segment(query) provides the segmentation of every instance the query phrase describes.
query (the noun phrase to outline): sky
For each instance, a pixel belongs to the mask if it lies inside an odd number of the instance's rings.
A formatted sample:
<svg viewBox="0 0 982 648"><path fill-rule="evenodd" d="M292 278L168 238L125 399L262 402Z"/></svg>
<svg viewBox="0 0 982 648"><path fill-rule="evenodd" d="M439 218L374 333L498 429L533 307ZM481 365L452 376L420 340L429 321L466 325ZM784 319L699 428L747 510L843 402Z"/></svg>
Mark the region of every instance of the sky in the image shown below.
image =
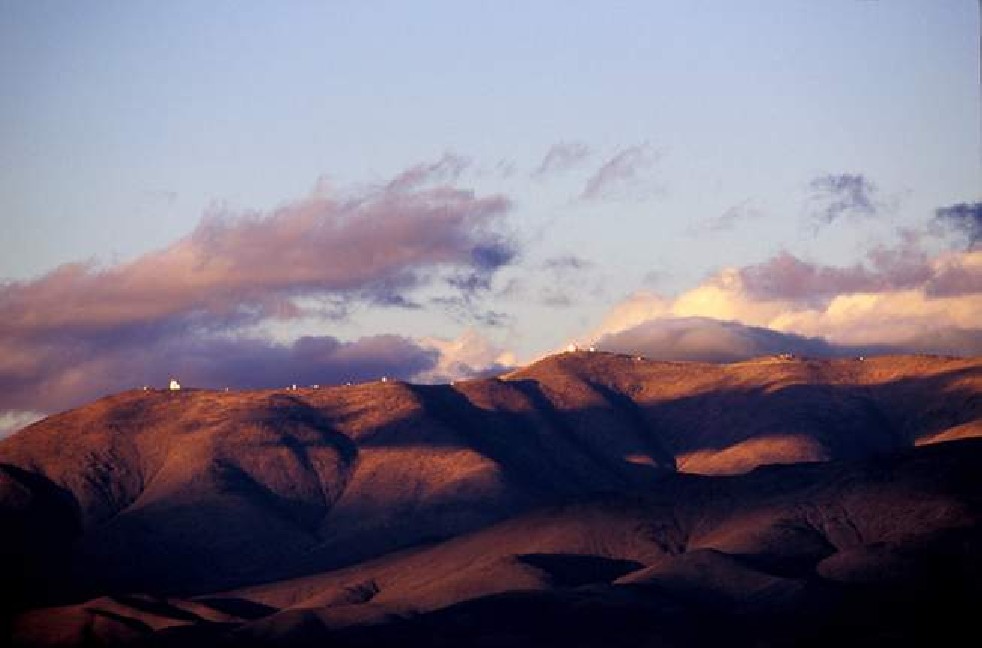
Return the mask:
<svg viewBox="0 0 982 648"><path fill-rule="evenodd" d="M822 356L902 352L982 354L982 150L978 3L973 0L721 0L610 2L64 2L0 0L0 410L0 432L124 388L164 385L172 374L190 386L246 388L398 378L432 383L494 373L577 343L658 358L729 361L788 350Z"/></svg>

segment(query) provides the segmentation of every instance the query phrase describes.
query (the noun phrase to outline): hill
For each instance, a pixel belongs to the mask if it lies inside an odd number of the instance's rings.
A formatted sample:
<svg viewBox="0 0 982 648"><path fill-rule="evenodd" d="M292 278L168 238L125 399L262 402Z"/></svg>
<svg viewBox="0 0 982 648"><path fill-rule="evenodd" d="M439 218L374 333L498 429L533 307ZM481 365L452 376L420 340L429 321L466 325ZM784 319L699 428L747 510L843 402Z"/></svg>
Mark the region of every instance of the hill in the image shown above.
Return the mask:
<svg viewBox="0 0 982 648"><path fill-rule="evenodd" d="M88 642L151 646L289 645L375 646L536 645L632 646L641 645L826 645L833 642L908 645L950 641L973 628L973 610L982 596L982 488L982 440L974 439L921 448L863 461L771 467L732 477L666 476L655 491L598 495L534 510L489 527L436 544L409 549L346 568L245 588L190 597L116 594L69 606L31 610L14 620L13 637L17 645L76 645Z"/></svg>
<svg viewBox="0 0 982 648"><path fill-rule="evenodd" d="M262 583L281 583L299 601L296 579L318 574L314 607L364 598L373 605L347 607L343 614L388 614L383 603L400 590L357 571L402 551L425 556L463 581L433 578L428 586L408 578L405 592L425 592L424 616L446 614L435 609L495 592L530 588L565 595L588 574L631 578L613 591L635 591L640 570L668 569L651 549L588 551L611 541L605 536L569 546L539 546L533 541L548 524L530 521L553 506L566 506L560 538L590 538L595 531L652 517L649 500L624 523L607 519L594 497L646 497L673 492L683 510L712 518L711 509L733 507L726 488L747 482L751 491L775 492L803 480L845 480L842 494L869 487L893 503L934 491L920 460L921 481L868 485L864 467L893 452L930 462L952 461L953 447L971 448L964 465L977 467L977 445L966 441L913 451L914 447L982 435L982 359L899 357L846 360L771 358L727 365L657 362L615 354L578 352L553 356L502 377L443 385L415 385L390 381L340 387L239 392L134 390L105 398L79 409L52 416L0 442L0 565L18 594L6 614L43 605L70 605L57 613L79 620L92 605L70 606L97 597L113 597L101 624L114 615L133 620L132 606L161 610L159 600L132 598L138 591L185 602L177 607L210 623L240 624L255 615L280 623L288 601L230 595L235 610L220 610L192 602L194 596ZM909 522L907 536L931 537L940 527L975 528L974 501L961 500L973 482L960 476L941 498ZM719 572L724 582L760 578L731 565L732 546L709 544L672 569ZM505 552L457 550L462 533L500 533L516 524L513 536L472 541ZM873 570L869 551L837 559L822 569ZM829 558L807 547L839 547L830 537L808 537L806 551L812 571ZM815 502L810 494L790 509L828 518L829 495ZM784 529L764 512L748 514L744 528ZM799 551L798 538L762 531L771 544ZM759 465L829 462L825 468L808 465L754 471ZM393 573L415 573L406 563L394 562ZM430 544L450 554L416 554ZM873 507L862 519L891 515ZM354 568L355 582L335 580Z"/></svg>

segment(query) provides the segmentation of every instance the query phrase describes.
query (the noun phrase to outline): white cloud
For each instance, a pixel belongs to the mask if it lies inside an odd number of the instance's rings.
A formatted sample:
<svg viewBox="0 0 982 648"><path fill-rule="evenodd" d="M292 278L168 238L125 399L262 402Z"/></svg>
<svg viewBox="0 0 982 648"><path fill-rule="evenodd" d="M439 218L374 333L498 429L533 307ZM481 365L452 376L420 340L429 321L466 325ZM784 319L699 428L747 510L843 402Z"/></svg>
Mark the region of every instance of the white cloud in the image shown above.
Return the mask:
<svg viewBox="0 0 982 648"><path fill-rule="evenodd" d="M423 347L429 347L437 351L439 355L436 366L416 376L416 378L428 382L444 382L496 373L515 366L517 362L514 354L501 348L474 329L467 329L454 339L447 339L434 337L422 338L417 342Z"/></svg>
<svg viewBox="0 0 982 648"><path fill-rule="evenodd" d="M849 291L848 286L837 288L841 275L828 273L830 287L821 299L814 299L815 290L780 298L771 298L747 285L745 269L734 268L723 269L700 285L671 299L646 291L634 293L613 307L600 326L588 336L589 342L620 334L618 345L623 346L630 340L639 345L645 331L663 343L694 335L693 323L651 326L651 322L702 318L767 329L783 334L821 339L838 347L879 347L886 350L971 355L982 354L982 281L978 281L982 251L943 254L927 262L928 271L920 282L898 288L886 287L880 290ZM746 349L746 333L717 328L717 333L725 332L734 344L733 353L740 356ZM686 346L677 347L679 357L684 357ZM756 267L755 281L766 263ZM700 325L699 335L706 335L706 327ZM719 349L714 349L721 357L727 355ZM938 290L947 283L951 290ZM774 272L780 272L780 266L774 265Z"/></svg>
<svg viewBox="0 0 982 648"><path fill-rule="evenodd" d="M0 412L0 439L8 437L23 428L45 417L45 415L39 412L27 410L8 410Z"/></svg>

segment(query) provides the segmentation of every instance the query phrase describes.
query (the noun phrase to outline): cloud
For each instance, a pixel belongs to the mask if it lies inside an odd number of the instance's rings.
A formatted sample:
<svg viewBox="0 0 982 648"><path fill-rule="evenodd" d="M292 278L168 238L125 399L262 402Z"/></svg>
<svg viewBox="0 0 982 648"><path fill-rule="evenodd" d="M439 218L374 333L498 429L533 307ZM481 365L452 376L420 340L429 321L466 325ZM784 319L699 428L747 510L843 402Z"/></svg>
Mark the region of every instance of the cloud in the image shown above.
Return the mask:
<svg viewBox="0 0 982 648"><path fill-rule="evenodd" d="M738 226L748 221L763 217L763 212L756 207L752 199L748 199L730 207L720 215L703 221L690 228L690 234L696 234L704 232L715 233L732 230Z"/></svg>
<svg viewBox="0 0 982 648"><path fill-rule="evenodd" d="M461 156L447 152L436 162L418 164L400 173L386 185L386 190L392 192L401 192L417 190L426 185L433 183L453 184L471 164L470 160Z"/></svg>
<svg viewBox="0 0 982 648"><path fill-rule="evenodd" d="M809 347L812 354L895 352L934 353L957 355L982 355L982 328L979 324L982 303L982 251L943 254L914 258L909 265L902 261L900 249L879 248L869 254L879 265L838 268L807 263L785 253L752 267L722 269L697 286L670 299L652 292L637 292L615 306L585 341L618 340L622 349L629 342L638 346L645 335L652 338L654 348L675 337L689 343L678 348L691 352L692 359L708 357L707 347L720 358L728 353L737 358L750 350L769 348L762 343L779 339L740 329L712 327L702 321L684 321L693 317L766 329L776 333L800 337L814 345L816 339L829 344L824 353L820 347ZM708 330L726 342L721 348L701 344ZM796 338L782 341L791 348L799 348L803 341ZM690 332L702 346L689 341Z"/></svg>
<svg viewBox="0 0 982 648"><path fill-rule="evenodd" d="M835 354L833 348L822 339L805 337L754 326L702 317L670 317L647 321L622 331L602 336L595 344L601 349L620 353L637 354L660 360L686 360L710 362L733 362L766 355L789 353L806 356L827 356Z"/></svg>
<svg viewBox="0 0 982 648"><path fill-rule="evenodd" d="M532 173L532 178L542 178L572 169L590 156L591 150L586 144L579 142L560 142L551 147L540 164Z"/></svg>
<svg viewBox="0 0 982 648"><path fill-rule="evenodd" d="M618 333L655 319L669 316L673 301L650 291L639 291L630 295L613 306L607 314L598 329L589 337L591 341L598 339L606 335Z"/></svg>
<svg viewBox="0 0 982 648"><path fill-rule="evenodd" d="M963 237L970 249L976 246L982 239L982 202L960 203L936 209L934 224L945 230L952 232Z"/></svg>
<svg viewBox="0 0 982 648"><path fill-rule="evenodd" d="M11 410L0 412L0 440L31 424L44 417L44 414L35 411L23 410Z"/></svg>
<svg viewBox="0 0 982 648"><path fill-rule="evenodd" d="M589 200L619 197L632 190L636 190L643 180L642 173L654 163L655 157L648 144L640 144L623 149L598 168L596 172L588 179L580 197L584 200Z"/></svg>
<svg viewBox="0 0 982 648"><path fill-rule="evenodd" d="M982 254L973 253L961 255L949 255L938 261L935 265L933 276L927 281L925 293L931 297L949 297L982 293Z"/></svg>
<svg viewBox="0 0 982 648"><path fill-rule="evenodd" d="M594 273L586 274L592 269L594 264L588 260L573 254L566 254L547 259L542 263L541 268L544 274L545 284L539 287L538 300L542 305L553 308L568 308L581 301L584 293L590 293L592 297L598 297L603 291L603 279Z"/></svg>
<svg viewBox="0 0 982 648"><path fill-rule="evenodd" d="M512 318L509 314L489 309L483 310L475 307L474 300L465 296L444 296L431 298L430 303L442 309L444 313L455 321L469 325L478 325L486 327L500 327L509 323Z"/></svg>
<svg viewBox="0 0 982 648"><path fill-rule="evenodd" d="M439 359L436 351L404 337L389 335L367 337L345 343L330 336L306 336L286 345L263 338L189 334L174 331L151 338L91 338L74 340L71 350L53 344L49 353L39 353L17 368L6 362L0 368L0 411L29 409L50 412L78 405L105 394L146 385L163 386L170 375L177 375L185 385L195 387L268 388L295 384L324 384L375 379L383 375L405 378L433 368Z"/></svg>
<svg viewBox="0 0 982 648"><path fill-rule="evenodd" d="M872 292L906 288L922 285L934 277L935 271L930 265L926 256L918 251L903 252L881 246L869 252L867 261L869 265L860 263L846 268L806 262L786 252L782 252L763 263L745 267L739 270L740 277L746 290L756 298L767 299L789 299L807 301L821 300L841 293Z"/></svg>
<svg viewBox="0 0 982 648"><path fill-rule="evenodd" d="M417 378L429 382L448 382L452 380L475 378L500 374L516 366L516 360L513 354L494 344L474 329L466 329L457 339L447 339L434 337L421 339L421 344L428 346L438 352L438 361L435 366L420 374Z"/></svg>
<svg viewBox="0 0 982 648"><path fill-rule="evenodd" d="M898 343L859 342L852 344L831 342L821 337L810 337L763 327L703 317L667 317L648 321L623 331L603 336L594 343L602 350L633 355L638 354L655 360L712 362L718 363L735 362L764 356L788 353L803 357L821 358L867 356L886 354L919 353L950 355L978 355L982 350L982 329L965 329L946 327L910 336Z"/></svg>
<svg viewBox="0 0 982 648"><path fill-rule="evenodd" d="M94 396L144 383L160 383L168 372L185 372L190 381L213 386L249 386L257 375L263 386L299 382L329 382L332 378L361 379L380 372L406 376L429 368L437 358L404 338L367 338L345 343L330 337L297 340L296 346L283 346L261 338L243 337L245 328L272 320L309 316L340 318L352 303L401 308L421 307L413 292L425 287L461 301L465 307L480 311L477 294L489 287L492 275L515 258L518 249L499 231L510 202L502 195L478 197L473 192L449 187L424 187L427 178L455 171L455 162L447 158L433 165L411 169L388 184L345 199L335 199L321 191L270 213L208 214L188 237L129 262L102 268L90 262L64 265L38 279L0 284L0 410L50 411L76 405ZM320 355L308 353L316 340Z"/></svg>
<svg viewBox="0 0 982 648"><path fill-rule="evenodd" d="M847 174L827 174L813 179L809 185L811 192L810 200L813 206L812 216L819 225L828 225L843 217L859 217L876 215L882 205L875 198L878 191L877 187L862 174Z"/></svg>
<svg viewBox="0 0 982 648"><path fill-rule="evenodd" d="M485 279L515 258L515 245L495 231L510 203L502 196L476 197L472 192L444 187L412 192L381 190L347 202L312 196L268 214L213 214L206 216L190 235L162 250L147 254L132 262L102 269L91 263L69 263L34 281L8 283L0 288L0 337L32 335L46 331L61 332L111 330L125 325L152 324L172 318L191 318L225 327L231 322L272 317L289 318L303 315L291 298L308 295L326 295L378 303L393 302L394 293L402 296L443 270L465 271Z"/></svg>

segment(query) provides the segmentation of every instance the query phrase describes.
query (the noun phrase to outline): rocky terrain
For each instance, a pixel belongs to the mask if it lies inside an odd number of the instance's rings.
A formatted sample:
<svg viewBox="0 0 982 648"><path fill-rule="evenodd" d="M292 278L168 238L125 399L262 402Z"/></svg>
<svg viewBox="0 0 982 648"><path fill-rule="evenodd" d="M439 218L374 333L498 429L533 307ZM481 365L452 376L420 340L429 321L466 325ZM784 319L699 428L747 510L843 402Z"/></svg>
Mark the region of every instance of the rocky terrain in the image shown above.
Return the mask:
<svg viewBox="0 0 982 648"><path fill-rule="evenodd" d="M848 639L914 645L971 623L970 611L981 601L982 423L982 360L915 356L833 360L774 357L725 365L651 361L633 356L580 352L557 355L501 377L442 385L415 385L391 381L350 386L241 392L132 390L47 418L0 442L0 567L5 575L4 634L18 645L633 645L690 645L724 640L737 645L823 644Z"/></svg>

